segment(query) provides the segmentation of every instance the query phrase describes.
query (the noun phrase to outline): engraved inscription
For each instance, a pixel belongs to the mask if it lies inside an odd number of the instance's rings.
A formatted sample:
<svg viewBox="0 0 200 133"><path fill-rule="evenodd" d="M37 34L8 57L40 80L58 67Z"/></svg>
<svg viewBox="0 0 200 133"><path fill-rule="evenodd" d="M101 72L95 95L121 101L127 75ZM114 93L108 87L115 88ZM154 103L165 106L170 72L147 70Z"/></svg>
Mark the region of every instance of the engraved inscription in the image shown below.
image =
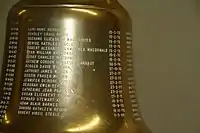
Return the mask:
<svg viewBox="0 0 200 133"><path fill-rule="evenodd" d="M102 48L91 47L92 39L88 37L71 37L66 34L65 33L67 29L63 29L57 28L28 28L26 48L26 57L24 68L24 74L21 92L20 105L18 109L18 115L46 116L50 117L59 116L64 112L67 111L67 103L71 98L76 96L79 92L74 86L75 84L72 77L80 74L80 72L87 68L92 72L96 72L95 65L95 60L83 58L80 56L84 54L86 55L91 53L93 54L98 53L103 54L108 52L108 49Z"/></svg>
<svg viewBox="0 0 200 133"><path fill-rule="evenodd" d="M0 102L0 123L3 122L3 118L7 124L8 123L10 122L5 118L7 117L6 114L7 109L10 102L12 89L13 89L14 85L15 74L16 64L17 55L18 43L19 28L14 28L14 27L10 29L9 34L10 36L8 40L8 57L7 62L6 71L4 75L4 79L3 90L2 98Z"/></svg>
<svg viewBox="0 0 200 133"><path fill-rule="evenodd" d="M55 112L54 109L59 108L58 101L59 103L59 98L58 96L61 92L58 88L56 72L56 65L55 67L57 57L53 53L60 44L61 43L59 43L55 41L59 41L59 36L55 36L57 35L57 30L52 30L51 28L45 29L47 28L28 28L28 38L27 45L26 58L23 83L21 92L20 105L18 109L18 114L21 115L44 116L59 116L60 111Z"/></svg>
<svg viewBox="0 0 200 133"><path fill-rule="evenodd" d="M83 83L83 76L95 76L101 72L108 72L109 86L109 92L110 92L112 115L117 118L124 118L126 112L124 102L122 75L121 34L120 30L110 30L108 33L108 37L107 44L102 47L93 43L98 43L98 39L92 37L87 35L80 37L77 35L69 35L68 29L56 28L38 28L32 27L28 29L25 47L26 54L24 57L24 66L23 76L21 82L19 104L17 112L19 116L29 116L52 117L56 117L60 116L69 110L69 106L71 102L77 102L77 99L82 97L85 93L89 93L89 89L96 86L86 86L90 83ZM0 115L2 119L5 117L7 107L11 98L11 94L15 80L15 69L17 60L18 40L18 29L14 28L9 38L8 57L4 82L2 99L0 102ZM138 111L138 107L135 95L134 84L134 80L131 74L128 78L128 82L129 92L135 118L140 119ZM132 67L131 34L127 33L126 43L127 47L127 59L125 59L127 63L127 67L125 67L129 74L133 71ZM109 62L105 65L110 67L106 70L97 70L102 67L96 66L101 63L101 59L106 56ZM94 42L93 39L97 39ZM83 94L84 89L86 90Z"/></svg>
<svg viewBox="0 0 200 133"><path fill-rule="evenodd" d="M128 32L126 34L126 49L127 47L126 54L127 58L126 62L127 60L127 65L126 69L128 76L128 84L129 94L132 106L133 117L134 117L136 121L140 121L141 119L141 117L139 113L139 109L138 109L139 107L137 102L136 93L135 84L133 76L133 64L132 59L133 61L132 56L132 34Z"/></svg>
<svg viewBox="0 0 200 133"><path fill-rule="evenodd" d="M121 57L120 40L121 36L120 35L120 31L116 30L110 30L109 33L109 71L110 87L110 91L112 102L113 111L113 115L118 118L122 118L125 117L125 110L123 96L122 78L122 74Z"/></svg>

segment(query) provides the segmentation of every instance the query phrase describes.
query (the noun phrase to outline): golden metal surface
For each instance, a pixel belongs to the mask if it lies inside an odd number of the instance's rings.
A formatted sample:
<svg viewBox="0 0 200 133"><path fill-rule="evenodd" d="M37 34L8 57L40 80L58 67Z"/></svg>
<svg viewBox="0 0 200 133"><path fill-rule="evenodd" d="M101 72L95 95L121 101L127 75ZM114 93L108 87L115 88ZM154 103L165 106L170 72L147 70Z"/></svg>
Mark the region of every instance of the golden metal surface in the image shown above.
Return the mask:
<svg viewBox="0 0 200 133"><path fill-rule="evenodd" d="M5 82L6 68L7 64L10 45L16 43L9 40L13 29L19 33L17 43L16 63L15 65L14 80L11 93L12 97L0 125L0 132L5 133L150 133L150 131L146 126L140 115L136 99L130 101L131 94L135 93L128 84L136 84L128 79L134 79L132 72L127 72L128 66L133 66L127 62L132 62L127 48L132 50L131 41L132 31L131 20L126 10L115 0L23 0L13 6L9 13L7 26L8 30L4 59L4 66L1 85L4 89ZM46 104L41 109L40 113L36 113L25 111L20 111L24 115L19 115L19 110L20 104L28 99L22 100L23 95L29 95L29 99L33 94L32 102L27 102L32 109L42 105L40 103ZM28 65L32 67L40 67L40 70L30 69L26 69L26 63L34 62L41 62L52 63L51 65L31 64ZM117 78L115 87L124 88L120 91L110 90L112 83L109 78ZM37 102L33 98L45 101L54 99L54 103ZM114 63L110 59L114 61L119 67L110 68L109 64ZM34 89L29 86L37 86L38 83L41 86ZM111 99L113 96L122 97L118 99ZM110 73L114 75L118 72L118 77L109 75ZM29 81L36 84L30 84L24 82ZM41 83L52 82L51 85ZM112 102L122 103L120 104L113 104ZM3 90L0 96L4 96ZM112 95L113 91L117 95ZM32 61L30 58L36 58ZM117 69L112 71L109 69ZM56 80L56 84L52 83ZM134 94L131 98L135 98ZM18 34L14 31L13 34ZM51 96L51 99L46 98ZM113 59L109 58L111 55ZM56 108L58 103L59 107ZM44 73L50 73L45 75Z"/></svg>

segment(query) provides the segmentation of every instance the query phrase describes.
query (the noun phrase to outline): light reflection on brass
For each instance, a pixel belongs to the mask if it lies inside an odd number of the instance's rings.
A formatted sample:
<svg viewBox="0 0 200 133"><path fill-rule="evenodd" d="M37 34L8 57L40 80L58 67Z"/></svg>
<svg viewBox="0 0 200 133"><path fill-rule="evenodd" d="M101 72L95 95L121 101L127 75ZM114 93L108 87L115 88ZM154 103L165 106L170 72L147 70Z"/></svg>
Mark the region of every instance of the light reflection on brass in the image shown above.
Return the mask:
<svg viewBox="0 0 200 133"><path fill-rule="evenodd" d="M69 38L73 38L75 34L75 20L72 18L68 18L64 20L64 26L66 33L67 37Z"/></svg>
<svg viewBox="0 0 200 133"><path fill-rule="evenodd" d="M23 10L18 13L20 15L21 15L27 11L28 10Z"/></svg>
<svg viewBox="0 0 200 133"><path fill-rule="evenodd" d="M99 15L97 13L88 9L81 9L75 8L71 8L71 10L76 11L77 11L90 14L92 15L96 15L94 16Z"/></svg>
<svg viewBox="0 0 200 133"><path fill-rule="evenodd" d="M68 106L70 103L74 103L71 101L74 99L74 95L72 90L73 86L74 73L75 69L74 65L70 63L69 68L65 68L65 66L61 65L59 65L58 71L60 71L60 74L63 75L67 75L66 79L61 77L59 80L61 83L62 95L61 97L62 101L61 101L64 106ZM75 36L75 30L76 32L75 25L75 19L71 18L66 18L65 20L64 18L63 26L65 34L64 39L65 40L64 43L72 44ZM66 61L71 63L71 59L73 60L75 60L76 57L67 51L64 51L70 47L73 47L70 45L63 45L63 48L59 50L62 54L62 56L71 57L70 61L68 58L67 60L59 59L59 62L63 62L60 64L66 64ZM66 72L67 70L67 74Z"/></svg>
<svg viewBox="0 0 200 133"><path fill-rule="evenodd" d="M10 120L8 118L7 114L5 114L4 119L6 124L10 124Z"/></svg>
<svg viewBox="0 0 200 133"><path fill-rule="evenodd" d="M75 26L75 20L72 18L67 18L69 19L65 19L64 24L65 31L66 35L66 41L67 39L68 38L69 38L73 40L75 35L75 29L76 31ZM63 69L63 73L65 73L66 70L69 70L70 72L68 75L67 80L72 81L74 79L73 74L74 70L73 65L70 71L69 68L65 69L66 68L61 68ZM72 56L74 55L67 55L64 51L63 55L70 56L74 57ZM64 47L67 49L68 47L72 47L70 46L65 45ZM67 42L69 43L73 43L73 41L69 41L71 42ZM64 62L63 62L64 64L66 63Z"/></svg>
<svg viewBox="0 0 200 133"><path fill-rule="evenodd" d="M65 131L72 132L80 132L92 130L96 128L97 126L98 128L99 123L100 125L101 120L99 116L97 115L93 116L93 117L89 123L81 125L80 126L68 129Z"/></svg>

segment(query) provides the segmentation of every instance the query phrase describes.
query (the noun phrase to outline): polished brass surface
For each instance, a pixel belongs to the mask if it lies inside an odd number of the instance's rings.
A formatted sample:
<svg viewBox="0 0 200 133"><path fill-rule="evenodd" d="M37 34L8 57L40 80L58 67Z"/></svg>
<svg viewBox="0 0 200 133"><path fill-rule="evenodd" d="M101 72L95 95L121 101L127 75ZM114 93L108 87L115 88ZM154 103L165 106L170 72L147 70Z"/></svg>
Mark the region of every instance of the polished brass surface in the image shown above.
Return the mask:
<svg viewBox="0 0 200 133"><path fill-rule="evenodd" d="M150 133L140 114L135 92L135 84L133 75L132 60L132 33L131 20L125 9L116 0L24 0L13 6L9 13L7 23L7 33L4 56L4 63L1 87L1 117L0 132L5 133Z"/></svg>

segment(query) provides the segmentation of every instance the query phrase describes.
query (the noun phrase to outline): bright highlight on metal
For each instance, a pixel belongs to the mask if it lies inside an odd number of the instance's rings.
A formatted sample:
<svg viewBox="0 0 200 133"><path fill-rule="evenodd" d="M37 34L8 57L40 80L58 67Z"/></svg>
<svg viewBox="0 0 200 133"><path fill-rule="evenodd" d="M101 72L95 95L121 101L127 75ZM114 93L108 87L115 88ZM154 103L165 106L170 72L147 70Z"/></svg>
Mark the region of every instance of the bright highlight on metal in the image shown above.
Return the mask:
<svg viewBox="0 0 200 133"><path fill-rule="evenodd" d="M8 119L7 115L6 113L4 119L6 124L9 124L10 122Z"/></svg>
<svg viewBox="0 0 200 133"><path fill-rule="evenodd" d="M21 15L27 11L25 10L23 10L18 13L20 15Z"/></svg>
<svg viewBox="0 0 200 133"><path fill-rule="evenodd" d="M87 131L91 130L95 128L100 124L100 120L101 120L99 116L97 115L95 115L89 123L83 125L73 128L68 129L67 131L70 132L78 132Z"/></svg>
<svg viewBox="0 0 200 133"><path fill-rule="evenodd" d="M97 13L88 9L83 9L71 8L71 10L76 11L87 13L93 15L99 15Z"/></svg>

